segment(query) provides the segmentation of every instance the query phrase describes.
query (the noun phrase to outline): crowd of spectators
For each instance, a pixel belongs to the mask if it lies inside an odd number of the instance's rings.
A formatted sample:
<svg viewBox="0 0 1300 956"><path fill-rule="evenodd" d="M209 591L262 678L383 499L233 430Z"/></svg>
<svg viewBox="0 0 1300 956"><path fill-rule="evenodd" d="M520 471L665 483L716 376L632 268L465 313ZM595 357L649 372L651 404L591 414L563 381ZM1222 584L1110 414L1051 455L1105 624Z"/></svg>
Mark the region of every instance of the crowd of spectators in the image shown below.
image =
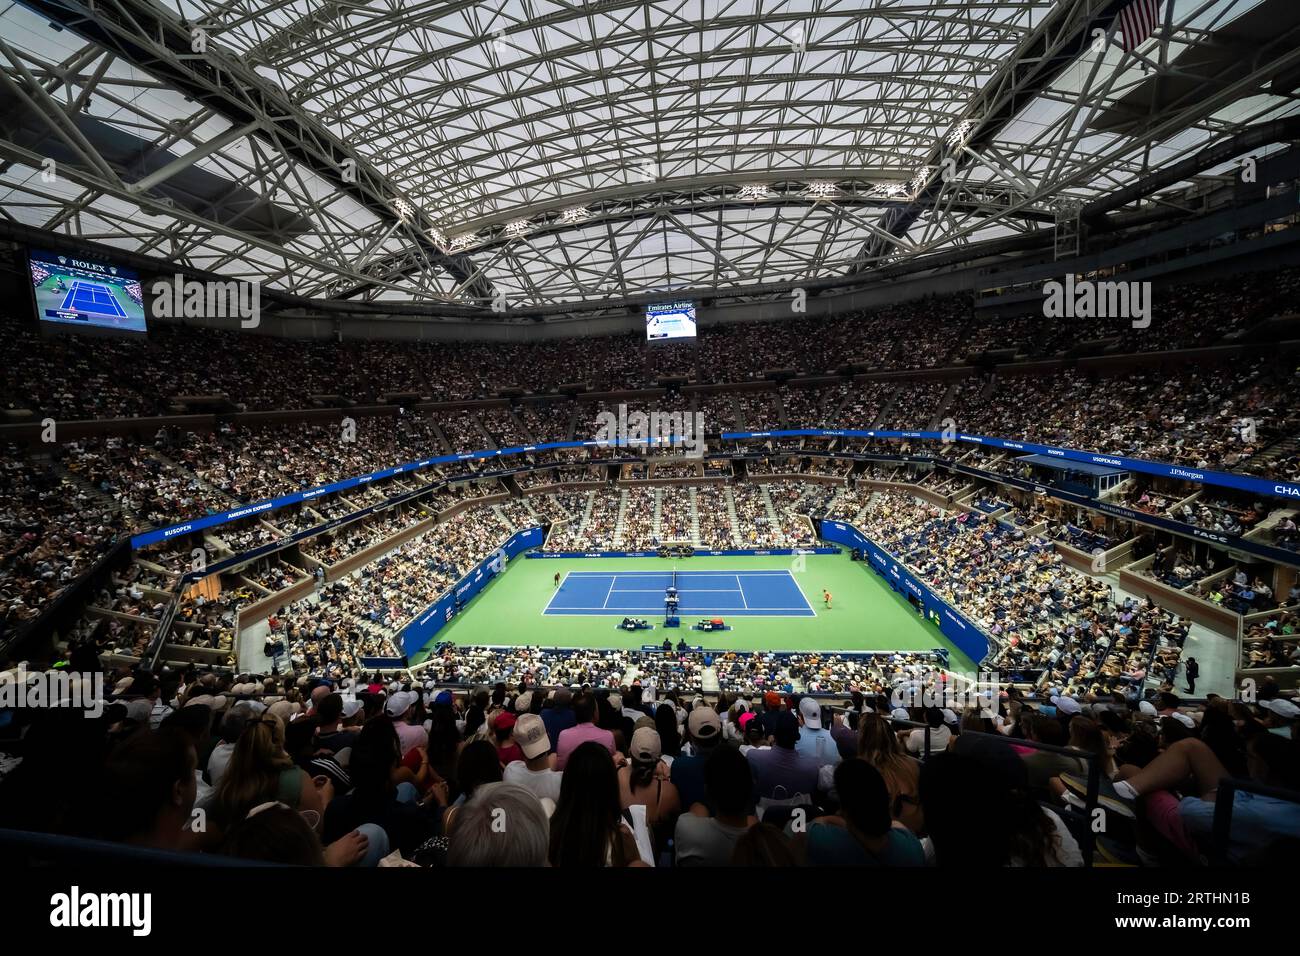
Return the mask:
<svg viewBox="0 0 1300 956"><path fill-rule="evenodd" d="M1257 865L1289 861L1300 838L1300 807L1278 796L1235 791L1231 831L1216 845L1212 823L1230 777L1285 791L1300 791L1299 706L1266 679L1252 702L1212 697L1203 705L1186 704L1168 688L1139 694L1077 693L1056 685L1038 697L1002 683L972 703L920 695L946 686L930 659L896 657L858 661L862 679L828 697L773 687L705 695L643 679L641 661L549 661L526 653L508 679L452 690L430 673L327 679L109 667L106 706L98 719L59 709L19 712L24 733L4 738L0 782L0 826L187 854L214 854L269 863L341 867L681 867L704 866L1081 867L1091 861L1152 866ZM68 671L82 681L101 668L91 644L75 647ZM1089 768L1096 767L1104 829L1087 801ZM825 662L807 661L804 670L816 674Z"/></svg>
<svg viewBox="0 0 1300 956"><path fill-rule="evenodd" d="M882 547L912 569L925 584L986 631L1000 646L995 658L999 668L1042 672L1045 680L1060 681L1069 693L1103 693L1123 688L1136 689L1145 685L1152 660L1161 652L1166 665L1175 668L1191 624L1147 600L1115 599L1105 582L1073 571L1048 542L974 512L950 512L894 491L877 495L858 517L858 526Z"/></svg>

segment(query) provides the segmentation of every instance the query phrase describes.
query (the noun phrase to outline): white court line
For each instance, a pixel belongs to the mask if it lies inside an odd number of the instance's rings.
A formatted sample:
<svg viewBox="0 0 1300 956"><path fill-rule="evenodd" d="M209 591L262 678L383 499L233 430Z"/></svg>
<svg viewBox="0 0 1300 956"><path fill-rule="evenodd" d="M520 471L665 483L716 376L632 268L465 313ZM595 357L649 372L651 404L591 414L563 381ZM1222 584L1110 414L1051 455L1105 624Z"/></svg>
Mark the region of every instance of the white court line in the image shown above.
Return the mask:
<svg viewBox="0 0 1300 956"><path fill-rule="evenodd" d="M749 610L749 607L739 573L734 575L745 609Z"/></svg>
<svg viewBox="0 0 1300 956"><path fill-rule="evenodd" d="M734 593L738 590L736 588L724 589L689 588L689 593ZM665 589L616 589L614 593L624 594L639 593L663 593Z"/></svg>
<svg viewBox="0 0 1300 956"><path fill-rule="evenodd" d="M656 613L662 611L662 607L640 608L619 608L611 609L603 607L568 607L558 610L550 616L564 616L564 612L575 611L609 611L613 613ZM681 613L692 614L706 614L714 611L723 612L736 612L748 610L791 612L806 612L812 609L806 607L752 609L743 607L711 607L707 609L689 610ZM789 616L784 614L772 616ZM761 614L749 616L765 616Z"/></svg>
<svg viewBox="0 0 1300 956"><path fill-rule="evenodd" d="M614 590L614 585L617 580L617 574L613 574L610 581L610 585L602 609L606 609L607 607L608 601Z"/></svg>
<svg viewBox="0 0 1300 956"><path fill-rule="evenodd" d="M552 606L555 600L563 590L565 584L571 572L566 571L564 575L561 579L560 586L550 596L546 605L539 612L539 616L546 616L549 610Z"/></svg>
<svg viewBox="0 0 1300 956"><path fill-rule="evenodd" d="M672 571L629 570L627 571L576 571L570 572L575 576L601 576L611 574L615 574L623 576L671 576ZM709 575L732 576L737 572L724 569L711 570L707 569L692 569L688 570L678 570L678 576L694 576ZM789 575L790 571L783 569L754 569L739 572L746 575Z"/></svg>

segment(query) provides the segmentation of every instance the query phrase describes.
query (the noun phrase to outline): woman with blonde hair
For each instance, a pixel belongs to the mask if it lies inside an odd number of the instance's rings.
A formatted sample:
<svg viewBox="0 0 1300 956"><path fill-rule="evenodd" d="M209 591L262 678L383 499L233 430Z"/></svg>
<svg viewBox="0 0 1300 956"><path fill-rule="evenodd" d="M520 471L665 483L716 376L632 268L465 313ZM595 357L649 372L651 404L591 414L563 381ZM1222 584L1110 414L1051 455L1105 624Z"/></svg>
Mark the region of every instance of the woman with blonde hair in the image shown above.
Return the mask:
<svg viewBox="0 0 1300 956"><path fill-rule="evenodd" d="M921 833L924 821L919 799L919 782L920 766L917 760L907 754L888 720L878 714L864 713L859 717L858 758L872 765L883 777L890 796L892 816L914 833Z"/></svg>
<svg viewBox="0 0 1300 956"><path fill-rule="evenodd" d="M285 727L279 716L267 711L249 720L236 743L227 768L216 790L214 808L218 829L225 830L242 823L253 809L270 801L300 812L314 831L320 832L325 809L334 797L334 783L327 775L313 777L296 765L285 749ZM355 830L324 848L326 862L333 866L350 866L366 858L368 843L366 835Z"/></svg>
<svg viewBox="0 0 1300 956"><path fill-rule="evenodd" d="M227 770L216 790L216 803L219 816L227 823L240 822L251 808L269 800L278 800L297 807L302 793L304 772L295 766L284 745L284 724L276 714L267 711L248 721L235 744Z"/></svg>

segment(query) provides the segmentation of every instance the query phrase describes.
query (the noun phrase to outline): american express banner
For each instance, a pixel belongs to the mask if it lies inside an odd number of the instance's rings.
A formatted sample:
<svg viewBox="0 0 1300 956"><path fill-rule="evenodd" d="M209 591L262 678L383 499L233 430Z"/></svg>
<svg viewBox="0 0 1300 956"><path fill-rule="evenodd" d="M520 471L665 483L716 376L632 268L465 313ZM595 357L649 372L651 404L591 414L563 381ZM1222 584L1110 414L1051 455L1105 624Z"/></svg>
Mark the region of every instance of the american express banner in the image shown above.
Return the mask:
<svg viewBox="0 0 1300 956"><path fill-rule="evenodd" d="M1103 465L1197 483L1232 488L1254 494L1286 498L1300 502L1300 484L1289 482L1160 463L1117 455L1067 449L1008 439L974 435L959 432L955 434L929 431L840 430L804 429L758 432L726 432L721 435L722 440L738 440L772 437L837 437L889 439L908 438L929 441L958 441L1031 454L1040 454L1069 460Z"/></svg>

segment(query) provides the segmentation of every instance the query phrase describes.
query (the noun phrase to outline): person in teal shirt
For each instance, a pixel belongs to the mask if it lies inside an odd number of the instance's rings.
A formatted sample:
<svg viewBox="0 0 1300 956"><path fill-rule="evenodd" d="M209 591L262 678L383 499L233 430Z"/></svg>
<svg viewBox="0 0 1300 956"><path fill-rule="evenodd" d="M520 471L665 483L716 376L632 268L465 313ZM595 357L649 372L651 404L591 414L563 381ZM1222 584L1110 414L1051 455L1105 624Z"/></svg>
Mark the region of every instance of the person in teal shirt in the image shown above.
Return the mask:
<svg viewBox="0 0 1300 956"><path fill-rule="evenodd" d="M812 866L869 866L902 867L924 866L926 862L922 844L912 832L892 820L888 790L881 774L870 764L858 758L838 763L834 774L835 786L841 805L839 816L818 818L809 825L806 842L806 861Z"/></svg>

